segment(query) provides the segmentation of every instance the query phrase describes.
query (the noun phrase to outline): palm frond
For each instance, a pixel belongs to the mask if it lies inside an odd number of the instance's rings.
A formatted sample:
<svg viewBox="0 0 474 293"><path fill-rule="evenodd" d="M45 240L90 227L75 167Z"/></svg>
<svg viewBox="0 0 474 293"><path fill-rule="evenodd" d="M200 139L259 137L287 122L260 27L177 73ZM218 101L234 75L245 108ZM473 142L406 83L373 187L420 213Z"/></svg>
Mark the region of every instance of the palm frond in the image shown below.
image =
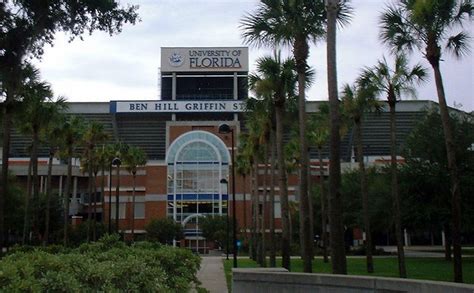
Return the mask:
<svg viewBox="0 0 474 293"><path fill-rule="evenodd" d="M460 3L459 8L456 14L453 18L455 22L456 22L462 26L462 22L463 22L465 18L471 18L474 14L474 5L472 4L472 0L465 0Z"/></svg>
<svg viewBox="0 0 474 293"><path fill-rule="evenodd" d="M471 39L467 32L463 31L453 36L449 37L446 45L446 49L450 52L456 57L459 58L463 57L469 53L470 53L470 41Z"/></svg>
<svg viewBox="0 0 474 293"><path fill-rule="evenodd" d="M354 9L350 4L350 0L343 0L339 1L339 7L337 15L337 22L340 27L343 27L349 24L352 19L353 13L354 13ZM314 2L319 2L317 1L316 1Z"/></svg>
<svg viewBox="0 0 474 293"><path fill-rule="evenodd" d="M415 39L414 34L405 20L402 9L398 7L392 6L388 6L385 12L383 12L380 18L380 32L379 36L383 43L387 44L392 51L392 52L396 52L404 50L412 51L418 44L419 40Z"/></svg>

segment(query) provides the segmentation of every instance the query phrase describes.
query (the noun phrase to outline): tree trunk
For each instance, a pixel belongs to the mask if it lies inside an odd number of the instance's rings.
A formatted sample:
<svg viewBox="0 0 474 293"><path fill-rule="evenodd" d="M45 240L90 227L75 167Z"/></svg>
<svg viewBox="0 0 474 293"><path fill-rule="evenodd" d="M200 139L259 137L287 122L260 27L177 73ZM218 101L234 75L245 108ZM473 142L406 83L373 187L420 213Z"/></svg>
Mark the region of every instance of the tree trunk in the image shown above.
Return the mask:
<svg viewBox="0 0 474 293"><path fill-rule="evenodd" d="M366 170L364 162L363 147L361 118L355 120L355 132L357 148L357 158L359 166L361 191L362 197L363 215L366 237L366 259L367 273L374 273L372 245L369 210L369 199Z"/></svg>
<svg viewBox="0 0 474 293"><path fill-rule="evenodd" d="M52 171L54 155L54 149L50 148L49 154L48 167L47 181L46 198L45 224L45 229L43 241L43 246L47 245L49 241L50 217L51 194L52 192Z"/></svg>
<svg viewBox="0 0 474 293"><path fill-rule="evenodd" d="M310 245L311 249L311 258L313 262L314 260L314 214L313 201L311 189L312 188L311 181L312 183L311 172L311 165L309 161L308 170L308 200L309 210L310 228L309 230L311 239ZM309 157L309 152L308 155Z"/></svg>
<svg viewBox="0 0 474 293"><path fill-rule="evenodd" d="M92 158L92 150L91 147L88 151L88 200L87 221L87 242L90 242L91 237L92 211L92 195L93 191L92 188L93 182L92 184L93 176L93 170L92 163L93 165Z"/></svg>
<svg viewBox="0 0 474 293"><path fill-rule="evenodd" d="M39 187L38 164L38 154L39 134L39 130L35 128L33 131L33 142L31 151L32 169L32 201L34 205L31 205L30 212L32 216L32 221L31 225L34 235L38 240L40 235L40 230L39 215L38 206L40 202L39 195Z"/></svg>
<svg viewBox="0 0 474 293"><path fill-rule="evenodd" d="M294 46L294 54L296 62L296 67L298 75L298 101L299 123L300 160L299 185L299 190L300 200L299 205L300 209L300 236L301 252L303 260L303 271L307 273L312 273L312 239L310 213L310 208L308 192L308 147L306 135L306 126L307 120L306 109L305 90L306 68L307 66L306 61L308 54L308 45L305 38L301 37L297 37Z"/></svg>
<svg viewBox="0 0 474 293"><path fill-rule="evenodd" d="M106 185L105 178L105 164L102 163L101 170L102 177L101 178L101 189L102 213L101 217L102 219L102 223L105 223L105 183ZM110 175L111 177L111 174Z"/></svg>
<svg viewBox="0 0 474 293"><path fill-rule="evenodd" d="M328 247L328 243L327 226L328 218L326 204L327 201L325 192L324 181L324 168L322 156L322 147L318 147L318 152L320 172L320 185L321 207L321 223L322 227L321 238L322 245L323 259L324 263L328 263L328 253L327 249Z"/></svg>
<svg viewBox="0 0 474 293"><path fill-rule="evenodd" d="M439 65L439 59L434 62L430 61L434 71L435 80L443 129L447 154L448 170L450 177L452 209L452 234L453 256L454 282L463 283L462 260L461 231L461 202L460 181L458 167L456 160L454 137L448 109L446 101L443 83Z"/></svg>
<svg viewBox="0 0 474 293"><path fill-rule="evenodd" d="M133 187L132 196L131 221L131 238L132 242L134 241L135 221L135 199L136 181L136 172L133 172Z"/></svg>
<svg viewBox="0 0 474 293"><path fill-rule="evenodd" d="M120 183L120 165L117 165L116 175L117 179L116 186L116 211L115 209L116 221L115 226L116 233L119 233L119 209L120 203L119 199Z"/></svg>
<svg viewBox="0 0 474 293"><path fill-rule="evenodd" d="M280 106L275 106L276 124L276 140L278 172L279 177L278 179L280 203L281 203L282 238L281 246L282 254L282 266L288 270L291 271L290 260L290 227L289 210L287 181L287 177L285 165L285 156L283 148L283 132L284 110L284 105Z"/></svg>
<svg viewBox="0 0 474 293"><path fill-rule="evenodd" d="M244 239L246 243L248 243L247 224L247 215L246 190L246 174L242 174L244 184L243 182L243 223Z"/></svg>
<svg viewBox="0 0 474 293"><path fill-rule="evenodd" d="M260 200L259 186L258 173L258 159L256 158L254 162L255 189L255 193L253 205L254 211L254 220L253 220L255 224L255 234L254 238L255 242L254 249L255 247L256 259L257 263L261 264L261 252L260 229L260 219L259 221L260 215L260 206L259 208Z"/></svg>
<svg viewBox="0 0 474 293"><path fill-rule="evenodd" d="M275 209L275 161L275 132L273 127L270 134L271 156L271 174L270 181L271 179L270 188L270 197L269 220L269 227L270 233L269 238L270 260L269 267L276 267L276 258L275 235L275 217L274 213Z"/></svg>
<svg viewBox="0 0 474 293"><path fill-rule="evenodd" d="M63 245L67 247L68 241L68 237L69 215L69 208L70 198L72 174L72 155L73 149L72 151L72 146L68 146L68 165L66 183L64 195L64 224Z"/></svg>
<svg viewBox="0 0 474 293"><path fill-rule="evenodd" d="M269 195L268 194L268 179L269 175L268 160L268 153L269 143L267 142L264 147L264 171L263 186L264 190L263 195L262 202L261 225L260 223L261 235L261 267L267 267L266 260L266 251L265 230L266 232L265 219L266 215L265 211L267 204Z"/></svg>
<svg viewBox="0 0 474 293"><path fill-rule="evenodd" d="M12 108L11 103L13 99L13 95L11 91L7 90L6 100L4 101L3 118L3 132L2 134L3 138L2 161L1 186L0 195L0 258L3 254L3 246L4 248L6 243L5 217L5 199L9 191L8 178L9 163L10 141L11 132L12 116L11 112Z"/></svg>
<svg viewBox="0 0 474 293"><path fill-rule="evenodd" d="M329 213L330 235L331 254L332 272L338 274L347 274L347 267L345 254L344 235L344 228L341 215L343 214L343 206L342 197L340 189L341 183L340 152L340 122L338 92L337 79L336 46L336 22L338 10L338 1L334 0L326 0L327 18L327 61L328 83L328 93L330 108L330 144L329 191Z"/></svg>
<svg viewBox="0 0 474 293"><path fill-rule="evenodd" d="M399 274L401 278L407 278L406 270L404 250L402 234L401 218L400 203L400 199L398 187L397 161L396 156L397 151L396 138L395 106L396 102L395 97L389 97L390 113L390 132L391 154L391 190L392 196L394 203L394 210L395 230L397 245L398 260L399 270Z"/></svg>
<svg viewBox="0 0 474 293"><path fill-rule="evenodd" d="M447 222L446 224L444 224L445 242L445 260L447 261L451 261L452 259L451 242L451 231L450 226Z"/></svg>
<svg viewBox="0 0 474 293"><path fill-rule="evenodd" d="M92 233L92 237L93 241L96 241L97 239L97 188L96 184L97 176L97 171L94 171L93 186L93 212Z"/></svg>
<svg viewBox="0 0 474 293"><path fill-rule="evenodd" d="M27 184L27 191L25 199L24 221L22 239L22 245L26 245L28 238L29 240L30 224L30 203L32 191L32 162L31 157L29 163L28 167Z"/></svg>
<svg viewBox="0 0 474 293"><path fill-rule="evenodd" d="M249 252L250 258L255 261L256 259L256 245L255 232L256 228L255 215L255 205L254 203L256 194L255 185L255 176L254 172L253 163L252 162L251 171L251 222Z"/></svg>

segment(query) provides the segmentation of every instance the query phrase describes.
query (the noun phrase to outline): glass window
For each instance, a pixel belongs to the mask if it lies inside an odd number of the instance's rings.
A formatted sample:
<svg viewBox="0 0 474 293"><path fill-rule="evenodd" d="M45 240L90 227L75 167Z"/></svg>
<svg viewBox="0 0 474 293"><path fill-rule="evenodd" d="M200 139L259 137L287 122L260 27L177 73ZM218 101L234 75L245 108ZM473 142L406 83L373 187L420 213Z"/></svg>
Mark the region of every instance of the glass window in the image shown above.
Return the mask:
<svg viewBox="0 0 474 293"><path fill-rule="evenodd" d="M120 203L119 206L119 219L125 219L126 217L126 203ZM111 216L112 219L116 219L116 204L114 203L112 203L111 208L112 213Z"/></svg>
<svg viewBox="0 0 474 293"><path fill-rule="evenodd" d="M281 203L279 202L275 202L274 209L274 214L275 218L281 218Z"/></svg>
<svg viewBox="0 0 474 293"><path fill-rule="evenodd" d="M134 208L134 218L137 219L144 219L145 217L145 203L142 202L138 203L136 201Z"/></svg>

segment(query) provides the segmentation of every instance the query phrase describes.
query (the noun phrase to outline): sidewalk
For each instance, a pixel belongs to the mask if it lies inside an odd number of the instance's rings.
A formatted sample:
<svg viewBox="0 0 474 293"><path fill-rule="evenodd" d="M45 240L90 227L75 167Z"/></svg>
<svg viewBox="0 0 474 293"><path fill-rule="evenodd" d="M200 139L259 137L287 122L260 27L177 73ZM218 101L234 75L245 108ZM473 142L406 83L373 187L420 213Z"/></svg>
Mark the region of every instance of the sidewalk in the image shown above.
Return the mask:
<svg viewBox="0 0 474 293"><path fill-rule="evenodd" d="M228 293L227 288L224 270L222 256L202 256L201 267L197 274L198 279L202 282L201 287L202 287L208 290L212 293Z"/></svg>

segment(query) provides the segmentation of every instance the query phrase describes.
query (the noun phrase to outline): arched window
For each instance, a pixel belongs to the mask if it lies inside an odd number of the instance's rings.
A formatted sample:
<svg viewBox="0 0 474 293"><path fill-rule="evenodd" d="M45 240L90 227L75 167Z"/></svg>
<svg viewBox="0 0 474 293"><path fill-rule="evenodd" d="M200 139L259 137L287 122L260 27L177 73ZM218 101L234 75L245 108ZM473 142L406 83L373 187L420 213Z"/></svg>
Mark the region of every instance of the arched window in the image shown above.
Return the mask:
<svg viewBox="0 0 474 293"><path fill-rule="evenodd" d="M228 177L229 160L230 156L227 148L220 138L211 133L203 131L193 131L182 135L175 140L169 148L167 156L168 172L168 216L173 218L178 222L182 222L190 216L197 221L196 215L217 214L223 214L227 213L227 199L228 197L227 186L220 183L221 179ZM192 220L190 224L194 224Z"/></svg>

